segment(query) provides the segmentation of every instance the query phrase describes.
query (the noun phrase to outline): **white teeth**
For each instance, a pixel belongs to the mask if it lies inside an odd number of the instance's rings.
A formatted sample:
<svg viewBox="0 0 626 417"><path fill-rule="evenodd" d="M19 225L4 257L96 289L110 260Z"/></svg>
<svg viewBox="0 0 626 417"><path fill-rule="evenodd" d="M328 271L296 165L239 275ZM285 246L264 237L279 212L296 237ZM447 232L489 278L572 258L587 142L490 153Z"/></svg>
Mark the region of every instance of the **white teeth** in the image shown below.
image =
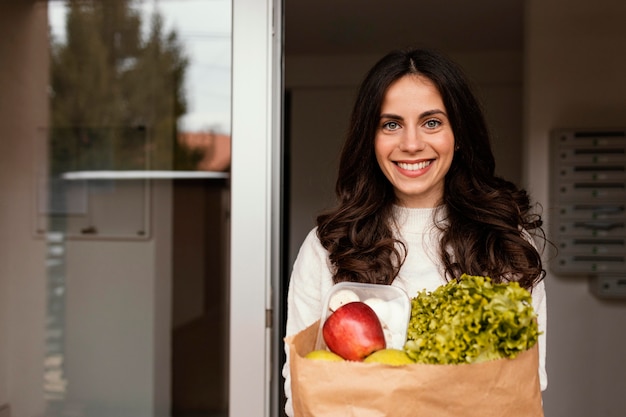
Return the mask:
<svg viewBox="0 0 626 417"><path fill-rule="evenodd" d="M406 170L410 170L412 171L422 169L430 165L432 161L421 161L423 162L415 163L406 163L398 162L397 165L401 168Z"/></svg>

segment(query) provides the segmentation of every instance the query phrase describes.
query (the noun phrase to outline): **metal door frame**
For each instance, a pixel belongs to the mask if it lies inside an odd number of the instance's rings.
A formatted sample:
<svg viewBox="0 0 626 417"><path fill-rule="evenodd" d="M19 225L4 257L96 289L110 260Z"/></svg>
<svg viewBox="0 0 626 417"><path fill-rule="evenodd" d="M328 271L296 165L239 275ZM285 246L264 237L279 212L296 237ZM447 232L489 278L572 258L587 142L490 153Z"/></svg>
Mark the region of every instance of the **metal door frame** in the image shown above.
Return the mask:
<svg viewBox="0 0 626 417"><path fill-rule="evenodd" d="M280 373L279 353L282 346L278 309L282 292L279 275L281 206L282 144L282 0L233 0L232 107L231 220L230 304L229 417L277 416L283 405L277 403Z"/></svg>

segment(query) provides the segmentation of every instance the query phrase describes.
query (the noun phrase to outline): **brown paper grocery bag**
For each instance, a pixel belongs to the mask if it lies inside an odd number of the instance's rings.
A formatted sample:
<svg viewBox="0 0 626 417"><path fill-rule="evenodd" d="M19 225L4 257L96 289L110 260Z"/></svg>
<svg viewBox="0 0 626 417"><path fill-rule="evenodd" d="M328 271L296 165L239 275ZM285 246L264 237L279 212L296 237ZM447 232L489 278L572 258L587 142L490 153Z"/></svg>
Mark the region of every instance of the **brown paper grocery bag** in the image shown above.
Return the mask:
<svg viewBox="0 0 626 417"><path fill-rule="evenodd" d="M303 357L314 348L319 326L319 321L301 332L284 340L289 345L293 409L296 417L374 417L385 416L404 417L544 417L539 385L537 345L513 359L504 359L474 364L452 365L436 365L414 364L397 367L381 364L371 364L355 362L326 362L307 359Z"/></svg>

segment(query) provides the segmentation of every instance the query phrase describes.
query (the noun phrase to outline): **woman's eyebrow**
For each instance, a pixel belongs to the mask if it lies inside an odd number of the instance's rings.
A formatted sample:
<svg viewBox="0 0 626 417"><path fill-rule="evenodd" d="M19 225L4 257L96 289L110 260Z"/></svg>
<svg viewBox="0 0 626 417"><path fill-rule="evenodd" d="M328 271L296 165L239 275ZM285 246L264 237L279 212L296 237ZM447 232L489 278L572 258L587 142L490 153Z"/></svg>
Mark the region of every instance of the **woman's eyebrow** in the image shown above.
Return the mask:
<svg viewBox="0 0 626 417"><path fill-rule="evenodd" d="M439 114L443 115L447 117L447 115L445 111L438 109L431 109L433 110L428 110L421 113L419 116L420 119L438 114ZM405 120L402 116L391 113L384 113L380 115L380 119L382 119Z"/></svg>
<svg viewBox="0 0 626 417"><path fill-rule="evenodd" d="M403 120L405 119L401 116L394 114L388 113L384 113L380 115L380 119L390 119L399 120Z"/></svg>
<svg viewBox="0 0 626 417"><path fill-rule="evenodd" d="M428 117L436 114L440 114L446 116L447 118L447 115L445 111L438 109L433 109L424 112L420 114L420 118Z"/></svg>

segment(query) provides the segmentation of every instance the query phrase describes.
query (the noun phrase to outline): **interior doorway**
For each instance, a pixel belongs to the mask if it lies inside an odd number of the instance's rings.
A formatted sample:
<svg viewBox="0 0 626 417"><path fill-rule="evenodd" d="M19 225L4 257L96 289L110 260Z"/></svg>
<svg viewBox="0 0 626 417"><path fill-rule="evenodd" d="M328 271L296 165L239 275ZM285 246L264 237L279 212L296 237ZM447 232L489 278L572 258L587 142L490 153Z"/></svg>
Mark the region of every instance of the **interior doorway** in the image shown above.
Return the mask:
<svg viewBox="0 0 626 417"><path fill-rule="evenodd" d="M315 216L333 203L338 154L343 139L356 90L367 69L385 53L392 49L416 46L440 49L462 65L475 84L494 134L493 146L499 173L514 182L522 182L521 146L523 73L524 1L479 0L474 2L459 0L446 0L435 2L408 2L401 0L391 0L382 5L376 2L339 2L324 0L309 4L293 0L285 0L284 10L285 108L285 224L283 289L287 290L290 271L301 243L315 223Z"/></svg>

